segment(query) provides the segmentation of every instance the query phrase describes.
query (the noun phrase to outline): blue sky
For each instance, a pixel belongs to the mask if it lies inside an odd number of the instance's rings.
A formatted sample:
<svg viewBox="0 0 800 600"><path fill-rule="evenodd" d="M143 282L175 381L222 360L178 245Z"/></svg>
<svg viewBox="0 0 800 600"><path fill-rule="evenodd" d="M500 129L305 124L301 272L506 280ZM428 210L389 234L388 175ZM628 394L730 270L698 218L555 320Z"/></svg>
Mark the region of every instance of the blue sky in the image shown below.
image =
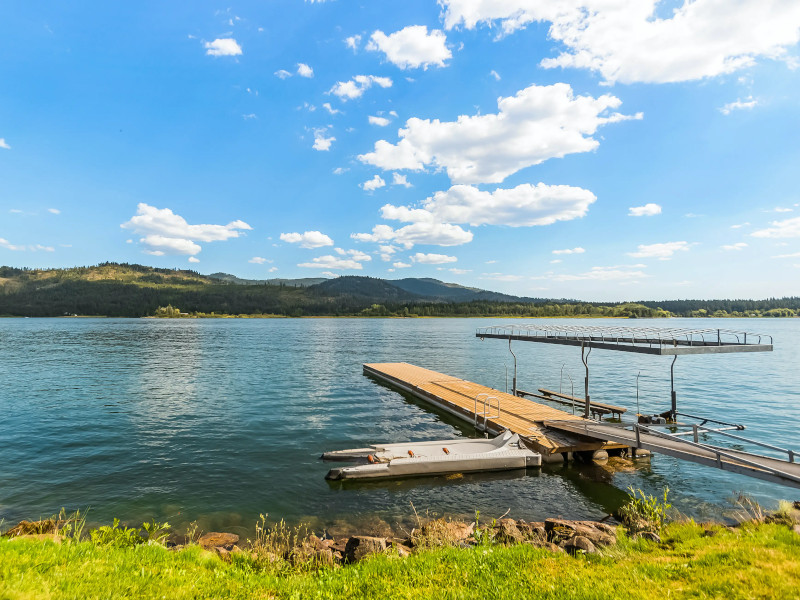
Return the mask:
<svg viewBox="0 0 800 600"><path fill-rule="evenodd" d="M600 300L782 296L800 294L800 48L800 4L795 0L579 0L301 1L211 3L6 2L0 13L0 265L62 267L117 261L227 273L252 278L366 275L388 278L427 277L522 295Z"/></svg>

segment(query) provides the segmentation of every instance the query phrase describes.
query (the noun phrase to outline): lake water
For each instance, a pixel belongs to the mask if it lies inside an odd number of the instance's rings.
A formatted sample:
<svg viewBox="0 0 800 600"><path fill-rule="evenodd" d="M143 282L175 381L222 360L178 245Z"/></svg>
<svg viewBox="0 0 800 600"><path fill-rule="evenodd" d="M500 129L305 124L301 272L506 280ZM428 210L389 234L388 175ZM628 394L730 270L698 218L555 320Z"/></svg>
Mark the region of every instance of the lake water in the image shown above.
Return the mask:
<svg viewBox="0 0 800 600"><path fill-rule="evenodd" d="M601 468L571 464L521 472L360 484L328 483L323 477L331 465L317 459L325 451L377 443L476 435L474 430L362 375L362 362L404 361L503 389L512 361L504 341L475 339L475 327L505 322L493 319L325 319L222 320L0 319L0 516L7 524L68 509L88 509L92 521L166 519L179 527L196 520L202 528L250 532L259 514L335 528L347 522L373 529L408 521L414 510L439 514L501 516L533 519L551 516L597 518L618 507L629 484L655 494L668 484L676 508L695 518L720 517L734 492L745 491L769 507L781 499L800 499L800 491L656 455L632 472L610 474ZM745 330L774 335L774 353L679 357L675 368L679 410L746 424L748 436L800 451L800 320L684 320L628 322L624 325L707 327ZM637 373L641 412L657 412L669 408L669 358L594 350L591 357L591 394L595 400L626 406L635 414ZM520 389L559 388L563 366L563 391L582 393L583 373L579 348L516 343Z"/></svg>

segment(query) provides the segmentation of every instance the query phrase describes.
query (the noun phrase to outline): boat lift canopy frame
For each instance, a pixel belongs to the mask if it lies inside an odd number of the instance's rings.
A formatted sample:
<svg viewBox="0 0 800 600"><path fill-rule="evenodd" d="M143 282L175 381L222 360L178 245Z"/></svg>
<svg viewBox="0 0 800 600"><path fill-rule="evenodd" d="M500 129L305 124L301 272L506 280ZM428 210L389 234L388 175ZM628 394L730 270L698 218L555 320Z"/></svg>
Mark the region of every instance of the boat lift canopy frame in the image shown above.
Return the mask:
<svg viewBox="0 0 800 600"><path fill-rule="evenodd" d="M581 359L585 367L585 418L590 419L589 372L588 358L593 348L667 356L674 356L670 369L671 391L671 410L662 414L675 421L678 415L676 393L674 387L674 366L678 355L699 354L715 354L741 352L761 352L773 350L773 336L723 329L696 328L618 327L583 325L562 325L547 323L532 323L523 325L490 326L476 329L476 337L482 339L508 339L510 348L513 340L576 346L581 348ZM516 396L516 356L515 363L514 392Z"/></svg>

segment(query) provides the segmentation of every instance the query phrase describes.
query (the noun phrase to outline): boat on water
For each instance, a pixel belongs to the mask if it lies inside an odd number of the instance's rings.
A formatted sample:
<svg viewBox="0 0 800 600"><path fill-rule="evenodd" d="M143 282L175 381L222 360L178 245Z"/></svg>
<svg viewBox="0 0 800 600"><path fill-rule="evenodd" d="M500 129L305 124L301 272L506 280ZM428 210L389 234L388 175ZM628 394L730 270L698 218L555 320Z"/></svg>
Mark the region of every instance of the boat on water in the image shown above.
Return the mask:
<svg viewBox="0 0 800 600"><path fill-rule="evenodd" d="M498 471L541 466L541 455L527 448L518 435L507 431L493 439L462 439L382 444L361 448L328 452L322 455L321 459L348 461L365 460L366 464L331 469L325 477L330 480L381 478L391 478L471 472Z"/></svg>

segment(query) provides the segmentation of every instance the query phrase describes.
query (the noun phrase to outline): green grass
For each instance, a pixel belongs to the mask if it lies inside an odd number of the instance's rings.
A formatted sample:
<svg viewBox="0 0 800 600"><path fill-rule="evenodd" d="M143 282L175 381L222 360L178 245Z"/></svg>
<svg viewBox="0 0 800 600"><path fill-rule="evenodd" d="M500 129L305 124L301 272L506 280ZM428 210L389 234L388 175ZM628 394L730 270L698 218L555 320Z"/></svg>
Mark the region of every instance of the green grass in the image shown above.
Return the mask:
<svg viewBox="0 0 800 600"><path fill-rule="evenodd" d="M425 551L405 559L385 554L348 567L282 575L258 570L247 555L239 555L229 564L195 546L175 553L156 545L141 545L130 548L103 547L88 542L59 544L32 540L0 540L0 599L83 598L406 598L589 599L744 598L795 599L800 597L800 536L784 526L775 524L747 525L733 531L720 527L712 528L713 535L706 535L704 528L693 523L673 523L664 528L662 545L622 538L620 544L603 555L573 557L525 546L480 546L469 549L449 548Z"/></svg>

